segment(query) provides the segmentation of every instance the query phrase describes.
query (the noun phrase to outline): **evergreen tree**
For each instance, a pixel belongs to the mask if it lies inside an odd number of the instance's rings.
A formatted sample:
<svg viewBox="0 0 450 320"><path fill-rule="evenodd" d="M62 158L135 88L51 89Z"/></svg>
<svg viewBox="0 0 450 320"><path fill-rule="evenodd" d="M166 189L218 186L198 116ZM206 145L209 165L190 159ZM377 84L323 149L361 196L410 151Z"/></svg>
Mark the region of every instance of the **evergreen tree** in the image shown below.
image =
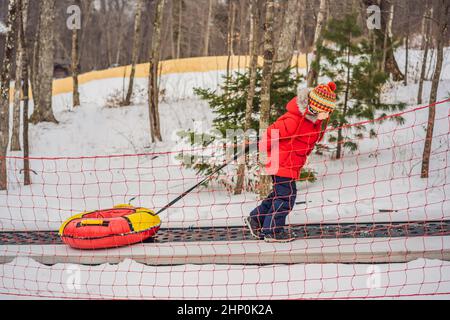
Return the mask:
<svg viewBox="0 0 450 320"><path fill-rule="evenodd" d="M342 157L342 148L347 148L353 151L357 149L358 145L352 137L344 135L342 126L348 123L350 119L355 120L373 120L377 116L381 117L386 115L377 113L377 111L390 112L404 109L406 104L389 104L381 102L382 87L388 82L389 76L378 68L377 62L382 54L382 49L374 48L369 42L362 38L362 29L357 23L357 15L353 13L345 16L341 19L331 19L323 35L324 44L318 48L324 59L324 63L321 67L321 75L331 78L337 85L336 91L338 98L336 111L330 116L330 124L339 129L336 136L331 135L329 141L333 142L337 141L336 159ZM354 128L353 132L354 138L361 138L364 126ZM375 138L376 134L371 128L369 136ZM403 122L402 118L397 116L396 121Z"/></svg>
<svg viewBox="0 0 450 320"><path fill-rule="evenodd" d="M244 128L244 122L246 102L250 80L248 71L243 73L237 72L227 78L225 75L223 84L219 91L208 89L195 88L194 91L201 99L207 101L210 107L216 115L213 124L214 128L220 130L224 135L227 129L235 130ZM301 82L300 77L291 77L291 69L287 69L274 75L274 79L271 88L271 118L271 123L285 112L286 104L296 95L297 85ZM257 68L256 81L256 92L253 101L253 112L254 116L252 120L251 128L255 130L259 130L258 118L261 101L260 90L262 79L262 72L261 68Z"/></svg>
<svg viewBox="0 0 450 320"><path fill-rule="evenodd" d="M203 100L207 101L215 116L213 123L213 130L207 133L191 130L179 132L179 136L192 146L194 151L182 153L178 157L186 167L195 169L197 174L208 175L223 163L216 160L226 158L226 146L235 145L234 155L239 151L245 137L238 134L232 137L227 137L227 130L239 131L243 132L245 124L246 101L250 82L250 76L248 70L242 73L237 71L228 77L224 76L224 80L219 90L195 88L194 92ZM286 104L296 96L298 84L302 81L299 76L292 76L292 69L289 68L278 73L274 73L271 88L271 103L270 122L273 122L286 111ZM259 130L259 115L261 100L262 68L257 68L256 83L256 89L253 101L252 119L250 129L256 133L250 139L252 143L259 139L256 134ZM258 176L257 171L258 162L253 154L247 161L246 189L255 191ZM303 170L300 180L315 181L314 171ZM231 191L236 179L233 174L229 174L234 177L229 181L221 178L216 179L227 187ZM229 166L226 170L234 170L234 166Z"/></svg>

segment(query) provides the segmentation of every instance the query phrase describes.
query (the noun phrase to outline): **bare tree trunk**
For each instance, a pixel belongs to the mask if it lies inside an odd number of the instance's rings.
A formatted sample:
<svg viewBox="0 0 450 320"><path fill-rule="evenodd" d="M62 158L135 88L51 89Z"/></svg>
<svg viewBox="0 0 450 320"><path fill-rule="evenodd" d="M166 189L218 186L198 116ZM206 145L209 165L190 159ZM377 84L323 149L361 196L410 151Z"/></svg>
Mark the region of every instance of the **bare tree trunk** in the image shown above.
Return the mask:
<svg viewBox="0 0 450 320"><path fill-rule="evenodd" d="M27 64L24 68L24 74L23 93L24 91L23 104L23 145L24 167L23 172L24 170L24 185L30 185L31 183L30 171L29 150L29 121L28 117L29 105L29 97L28 90L29 92L28 68Z"/></svg>
<svg viewBox="0 0 450 320"><path fill-rule="evenodd" d="M266 0L266 8L264 28L264 61L262 73L261 98L260 117L259 127L261 132L268 128L270 117L270 92L272 80L272 72L274 53L273 34L274 12L274 0ZM270 191L271 178L261 170L259 192L260 197L264 197L268 195ZM261 169L264 167L264 163L260 163Z"/></svg>
<svg viewBox="0 0 450 320"><path fill-rule="evenodd" d="M205 29L206 27L204 38L204 45L203 56L208 56L209 52L209 42L210 34L211 22L212 8L213 4L213 0L209 0L209 4L208 9L206 24Z"/></svg>
<svg viewBox="0 0 450 320"><path fill-rule="evenodd" d="M233 42L234 20L234 8L235 4L234 4L233 0L230 0L228 6L228 19L227 46L227 71L226 69L227 82L230 75L230 70L231 56L233 56L234 55L233 50Z"/></svg>
<svg viewBox="0 0 450 320"><path fill-rule="evenodd" d="M410 29L409 14L409 10L407 10L407 33L405 39L405 60L404 85L407 86L408 82L408 68L409 50L409 37Z"/></svg>
<svg viewBox="0 0 450 320"><path fill-rule="evenodd" d="M366 7L373 5L379 6L381 10L381 30L375 29L374 32L377 35L376 44L379 48L383 48L383 56L379 63L379 69L383 70L387 73L392 75L394 81L403 81L404 77L398 65L394 55L393 46L393 42L389 34L393 34L390 30L392 26L393 10L390 10L391 5L390 0L361 0Z"/></svg>
<svg viewBox="0 0 450 320"><path fill-rule="evenodd" d="M187 40L187 47L184 56L191 57L192 55L192 36L191 34L187 32L186 34ZM188 19L189 23L188 26L188 30L192 30L194 27L194 20L192 19Z"/></svg>
<svg viewBox="0 0 450 320"><path fill-rule="evenodd" d="M382 26L383 24L383 20L387 20L385 23L385 31L383 40L386 45L382 47L385 49L383 54L384 58L383 59L382 66L384 67L384 71L392 75L394 81L400 81L404 80L404 76L400 70L394 55L392 35L392 24L394 17L394 8L392 4L389 4L390 10L386 13L382 14ZM381 0L382 5L381 9L384 13L384 8L383 4L388 2L385 0Z"/></svg>
<svg viewBox="0 0 450 320"><path fill-rule="evenodd" d="M306 20L305 15L304 13L306 4L306 0L300 0L299 7L300 5L299 12L299 25L300 31L299 42L300 44L298 49L307 48L306 37Z"/></svg>
<svg viewBox="0 0 450 320"><path fill-rule="evenodd" d="M2 69L0 76L0 190L7 190L7 174L6 161L7 149L9 141L9 131L10 87L10 76L12 65L14 46L14 38L15 34L14 27L16 23L18 8L17 0L9 0L8 11L7 31L5 45L5 53L4 53Z"/></svg>
<svg viewBox="0 0 450 320"><path fill-rule="evenodd" d="M175 5L174 0L173 0L169 3L171 3L170 12L171 18L170 16L169 27L170 41L171 59L175 59L176 57L176 53L174 37L174 32L175 16L176 18L175 11Z"/></svg>
<svg viewBox="0 0 450 320"><path fill-rule="evenodd" d="M362 5L362 1L358 0L353 0L352 3L352 11L356 13L357 17L357 25L362 26L366 25L365 24L364 18L366 13L366 8ZM327 13L329 17L329 9L330 5L328 5L328 11Z"/></svg>
<svg viewBox="0 0 450 320"><path fill-rule="evenodd" d="M142 16L143 0L139 0L137 4L135 16L134 38L133 42L132 57L131 70L127 94L125 100L123 104L127 106L131 104L131 99L133 91L134 81L136 66L137 62L139 58L139 52L141 40L141 30Z"/></svg>
<svg viewBox="0 0 450 320"><path fill-rule="evenodd" d="M21 43L22 43L21 34L22 33L18 32L16 42L16 59L15 82L14 92L13 111L13 123L11 140L10 149L12 151L21 151L20 138L20 123L21 125L20 116L21 99L22 75L22 69L24 58L25 53ZM21 28L20 24L23 23L26 28L27 20L28 4L28 0L21 0L22 6L19 1L18 6L18 17L16 22L18 29Z"/></svg>
<svg viewBox="0 0 450 320"><path fill-rule="evenodd" d="M350 49L348 49L347 56L347 65L346 86L344 100L344 107L342 113L341 121L339 123L338 133L337 146L336 155L336 159L340 159L342 155L343 142L343 138L342 131L343 131L344 119L346 118L348 105L348 99L350 88Z"/></svg>
<svg viewBox="0 0 450 320"><path fill-rule="evenodd" d="M432 76L432 72L434 57L436 53L434 42L434 40L431 36L430 40L429 45L430 58L429 59L430 62L427 67L426 74L424 78L424 80L430 81Z"/></svg>
<svg viewBox="0 0 450 320"><path fill-rule="evenodd" d="M276 52L275 67L274 71L275 73L283 71L291 65L294 49L296 36L298 32L298 18L300 9L300 5L298 0L289 0L287 6L284 18L284 23L282 28L281 33Z"/></svg>
<svg viewBox="0 0 450 320"><path fill-rule="evenodd" d="M41 16L40 20L38 70L37 74L39 78L37 82L39 96L34 99L38 101L38 103L29 121L33 123L44 122L49 122L58 123L54 116L52 108L52 97L54 58L54 34L53 30L54 28L55 0L42 0Z"/></svg>
<svg viewBox="0 0 450 320"><path fill-rule="evenodd" d="M93 2L89 0L85 0L83 1L84 5L84 9L83 12L85 12L83 16L84 18L83 20L82 18L83 24L81 31L81 38L79 42L79 47L80 45L79 52L79 62L80 62L83 55L84 50L85 40L88 34L88 30L87 26L88 26L91 20L92 15L92 9L94 6L94 2Z"/></svg>
<svg viewBox="0 0 450 320"><path fill-rule="evenodd" d="M182 24L183 0L178 0L179 7L178 12L178 24L177 39L177 43L176 56L178 60L180 57L181 44L181 40Z"/></svg>
<svg viewBox="0 0 450 320"><path fill-rule="evenodd" d="M307 20L306 19L304 11L302 14L302 18L303 32L302 31L303 37L303 41L305 49L305 54L306 74L306 78L309 73L309 65L310 67L309 57L310 47L306 37ZM306 0L302 2L302 6L305 6L304 8L306 7Z"/></svg>
<svg viewBox="0 0 450 320"><path fill-rule="evenodd" d="M239 11L239 30L237 35L238 47L238 55L244 55L244 39L246 32L246 28L247 22L246 18L248 13L246 9L247 9L247 1L245 0L240 0L239 3L240 4ZM237 68L240 69L240 63ZM238 62L239 64L239 59Z"/></svg>
<svg viewBox="0 0 450 320"><path fill-rule="evenodd" d="M231 47L230 46L231 54L233 57L235 54L234 44L235 40L235 31L236 13L236 8L237 4L233 1L232 6L231 23L230 30L231 28L230 37L231 37L230 41Z"/></svg>
<svg viewBox="0 0 450 320"><path fill-rule="evenodd" d="M320 5L319 10L314 37L314 46L316 53L314 58L311 63L307 77L307 86L312 87L316 85L320 70L320 55L317 49L322 43L322 34L326 20L326 11L327 5L326 0L320 0Z"/></svg>
<svg viewBox="0 0 450 320"><path fill-rule="evenodd" d="M421 173L421 178L428 178L429 174L429 166L431 151L436 109L435 111L434 103L436 102L443 61L443 49L446 38L448 35L448 24L450 3L445 0L440 0L440 6L441 10L438 14L438 26L439 32L437 38L437 58L436 65L433 77L429 103L430 104L429 109L428 123L424 148Z"/></svg>
<svg viewBox="0 0 450 320"><path fill-rule="evenodd" d="M125 6L125 2L122 2L121 6L120 7L118 2L116 2L116 9L118 12L118 17L119 15L118 22L118 29L117 27L119 40L118 42L116 56L115 64L118 65L120 64L120 60L122 47L123 40L125 36L125 32L123 30L123 19Z"/></svg>
<svg viewBox="0 0 450 320"><path fill-rule="evenodd" d="M24 185L30 185L31 183L30 171L29 150L28 116L29 102L29 65L27 51L27 45L25 29L27 22L28 0L18 0L23 3L18 7L21 7L22 12L19 16L19 19L23 19L19 25L19 38L21 42L21 47L24 54L22 64L22 76L23 106L23 120L22 118L23 126L23 146L24 168L23 170L24 174Z"/></svg>
<svg viewBox="0 0 450 320"><path fill-rule="evenodd" d="M71 66L73 85L73 106L74 108L80 106L79 81L78 83L79 67L79 32L76 28L72 32L72 66Z"/></svg>
<svg viewBox="0 0 450 320"><path fill-rule="evenodd" d="M106 0L101 0L100 5L100 9L102 20L102 24L106 26L107 28L108 29L104 30L101 38L104 42L105 43L101 46L104 51L104 56L106 56L107 60L107 65L109 68L112 64L111 47L110 33L109 30L110 28L108 18Z"/></svg>
<svg viewBox="0 0 450 320"><path fill-rule="evenodd" d="M298 61L300 56L302 52L302 48L306 47L305 32L305 20L301 8L304 8L305 3L304 0L300 0L297 21L298 19L297 34L295 48L296 51L297 49L296 62L296 76L299 77L300 75L299 65ZM306 55L306 61L307 59L307 53Z"/></svg>
<svg viewBox="0 0 450 320"><path fill-rule="evenodd" d="M72 58L72 63L71 67L73 84L73 108L80 106L80 102L79 85L78 81L79 67L79 35L80 31L75 28L72 31L72 50L71 54ZM81 4L80 0L76 0L74 4L81 8Z"/></svg>
<svg viewBox="0 0 450 320"><path fill-rule="evenodd" d="M427 19L427 14L429 10L430 6L429 0L427 0L426 5L425 13L422 19L421 24L421 31L420 33L422 37L421 38L421 43L420 50L425 50L426 36L426 29L429 23L429 22Z"/></svg>
<svg viewBox="0 0 450 320"><path fill-rule="evenodd" d="M37 80L39 77L39 69L38 65L39 59L39 43L41 24L41 13L40 15L41 8L41 4L38 2L37 22L36 26L36 30L34 40L30 65L31 73L30 75L32 94L34 106L34 109L39 109L39 85Z"/></svg>
<svg viewBox="0 0 450 320"><path fill-rule="evenodd" d="M149 103L150 125L152 142L162 141L160 129L160 124L158 104L159 89L158 86L158 68L160 56L161 40L161 23L164 11L164 0L158 0L155 15L155 20L153 26L153 31L150 56L149 85L148 93L149 97Z"/></svg>
<svg viewBox="0 0 450 320"><path fill-rule="evenodd" d="M429 45L430 45L430 38L431 22L433 15L433 8L430 8L429 4L428 2L426 13L424 19L424 20L426 24L426 29L424 37L424 52L422 61L421 72L419 81L418 92L417 103L420 104L422 103L422 99L423 83L424 81L427 62Z"/></svg>
<svg viewBox="0 0 450 320"><path fill-rule="evenodd" d="M250 5L250 32L249 36L250 58L250 62L249 71L250 81L248 93L246 102L245 121L244 127L245 135L244 143L246 146L249 142L248 131L251 127L252 114L253 108L253 102L255 93L256 83L257 62L258 58L257 50L258 32L258 19L257 4L256 0L251 0ZM237 180L234 192L234 194L241 194L243 189L244 178L245 170L245 163L241 163L238 168L237 173Z"/></svg>
<svg viewBox="0 0 450 320"><path fill-rule="evenodd" d="M386 28L385 27L384 33L383 54L381 63L381 67L384 68L386 61L388 49L388 41L392 36L392 25L394 13L394 6L393 4L389 2L388 5L388 16Z"/></svg>

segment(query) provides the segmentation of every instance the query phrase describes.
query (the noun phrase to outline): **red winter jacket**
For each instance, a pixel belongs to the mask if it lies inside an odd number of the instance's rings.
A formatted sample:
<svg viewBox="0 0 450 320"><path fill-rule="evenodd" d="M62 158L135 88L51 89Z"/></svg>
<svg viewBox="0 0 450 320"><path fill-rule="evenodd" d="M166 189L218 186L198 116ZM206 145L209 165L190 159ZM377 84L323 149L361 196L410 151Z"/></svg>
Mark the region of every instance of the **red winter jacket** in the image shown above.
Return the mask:
<svg viewBox="0 0 450 320"><path fill-rule="evenodd" d="M315 123L304 117L304 106L300 109L297 102L297 96L286 105L287 112L279 118L273 124L268 127L259 144L259 151L264 153L267 143L267 156L266 171L268 174L296 179L299 179L301 169L305 163L308 155L313 151L315 144L323 138L324 132L321 133L322 121L318 119ZM274 130L279 130L278 150L273 148L276 138ZM274 168L270 169L272 165Z"/></svg>

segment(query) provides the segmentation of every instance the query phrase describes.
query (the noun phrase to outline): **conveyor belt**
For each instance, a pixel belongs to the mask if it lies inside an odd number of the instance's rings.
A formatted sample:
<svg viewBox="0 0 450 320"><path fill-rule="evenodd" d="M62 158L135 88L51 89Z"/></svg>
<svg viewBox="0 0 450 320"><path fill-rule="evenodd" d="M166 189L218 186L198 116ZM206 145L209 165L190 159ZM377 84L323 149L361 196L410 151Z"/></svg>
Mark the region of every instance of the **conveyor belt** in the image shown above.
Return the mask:
<svg viewBox="0 0 450 320"><path fill-rule="evenodd" d="M291 225L292 230L297 234L298 239L322 239L345 238L379 238L402 237L443 236L450 234L450 220L442 220L440 221L420 221L398 222L376 223L356 223L322 224ZM203 227L181 228L161 228L155 238L150 239L145 242L154 242L163 243L174 242L213 241L238 241L253 240L248 230L241 226L233 226L231 227ZM0 245L53 245L62 243L57 231L0 231Z"/></svg>

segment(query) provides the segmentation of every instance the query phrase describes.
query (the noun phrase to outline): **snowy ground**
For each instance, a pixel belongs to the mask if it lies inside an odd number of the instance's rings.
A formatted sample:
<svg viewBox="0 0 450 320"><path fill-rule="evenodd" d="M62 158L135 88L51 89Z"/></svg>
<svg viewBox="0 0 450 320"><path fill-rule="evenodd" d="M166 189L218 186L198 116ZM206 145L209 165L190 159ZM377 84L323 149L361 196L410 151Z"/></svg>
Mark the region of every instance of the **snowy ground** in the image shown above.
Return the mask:
<svg viewBox="0 0 450 320"><path fill-rule="evenodd" d="M210 126L213 116L206 103L199 100L193 95L192 88L196 86L216 88L221 76L216 72L164 76L162 80L167 99L160 105L163 143L151 144L148 129L149 125L147 105L142 97L134 106L111 109L104 107L107 96L124 85L122 78L91 82L81 87L82 107L70 110L70 93L54 97L55 115L61 124L39 124L30 128L32 168L37 174L32 174L32 187L23 187L21 170L23 166L20 153L13 153L9 163L9 192L0 192L0 228L4 230L33 229L57 229L62 221L77 212L113 206L137 196L133 204L158 209L199 179L192 170L183 169L173 158L182 148L175 134L180 130L194 127L194 122L200 122L206 131ZM386 93L390 100L406 102L410 111L404 114L406 122L403 126L391 121L366 125L379 133L376 139L364 138L358 141L360 148L354 154L348 153L340 160L330 160L328 156L311 155L309 167L317 172L318 180L314 183L299 183L298 201L308 200L307 205L298 205L289 217L291 223L394 221L421 219L443 219L450 213L449 184L449 139L448 102L437 107L430 175L429 179L420 179L420 166L428 112L426 108L414 112L417 86L411 81L410 85L393 87ZM242 217L257 204L257 198L252 192L236 196L230 195L220 186L214 184L209 188L200 188L162 214L163 226L218 225L240 225ZM442 100L450 95L450 73L443 72L437 99ZM431 83L426 81L424 88L424 102L428 99ZM137 84L145 94L145 79L138 79Z"/></svg>
<svg viewBox="0 0 450 320"><path fill-rule="evenodd" d="M202 121L205 129L210 127L213 115L206 104L195 97L191 88L196 86L217 88L222 72L169 75L162 78L166 99L160 106L163 143L151 144L148 129L148 113L145 100L139 99L130 107L109 109L104 107L106 98L115 90L123 88L123 78L91 82L81 87L82 106L72 111L70 93L54 97L54 113L60 124L41 124L30 127L33 184L30 188L23 185L21 153L12 153L8 164L9 192L0 192L0 230L56 230L67 217L81 211L109 207L138 196L133 204L157 209L199 180L193 171L182 168L172 157L180 151L180 145L176 138L176 131L193 127L195 121ZM423 180L419 175L428 109L415 110L417 85L412 74L408 86L397 85L387 92L388 100L408 103L406 122L403 126L390 121L371 125L378 133L378 138L359 140L360 149L338 161L314 155L308 166L318 172L318 182L299 185L298 201L308 200L307 205L298 205L289 216L289 223L394 221L450 218L450 200L449 103L437 105L430 178ZM450 293L448 262L420 260L411 263L379 266L383 285L374 291L367 289L367 265L302 265L259 267L247 266L215 266L148 267L129 260L116 265L103 265L96 267L80 267L82 276L90 279L74 297L226 297L245 298L260 297L286 298L404 295L413 294ZM242 219L257 203L257 197L250 192L234 197L217 185L194 192L161 215L163 226L240 225ZM0 266L0 293L27 294L51 297L69 294L67 289L62 289L68 266L58 265L47 267L25 258L19 258L8 264ZM450 96L450 50L447 48L437 100L443 100ZM410 66L416 66L420 58L420 52L410 51ZM427 104L431 84L428 80L424 86L423 105ZM137 85L145 94L146 81L138 78ZM401 69L405 63L400 49L397 53ZM388 209L396 211L379 212Z"/></svg>
<svg viewBox="0 0 450 320"><path fill-rule="evenodd" d="M244 266L222 265L190 265L159 267L150 267L131 260L125 260L117 265L105 264L97 266L64 265L60 264L51 267L40 264L31 259L18 258L12 262L0 266L0 298L27 298L39 297L44 298L121 299L259 299L368 298L413 298L448 299L450 294L450 262L419 259L406 264L372 265L317 264L295 265Z"/></svg>

